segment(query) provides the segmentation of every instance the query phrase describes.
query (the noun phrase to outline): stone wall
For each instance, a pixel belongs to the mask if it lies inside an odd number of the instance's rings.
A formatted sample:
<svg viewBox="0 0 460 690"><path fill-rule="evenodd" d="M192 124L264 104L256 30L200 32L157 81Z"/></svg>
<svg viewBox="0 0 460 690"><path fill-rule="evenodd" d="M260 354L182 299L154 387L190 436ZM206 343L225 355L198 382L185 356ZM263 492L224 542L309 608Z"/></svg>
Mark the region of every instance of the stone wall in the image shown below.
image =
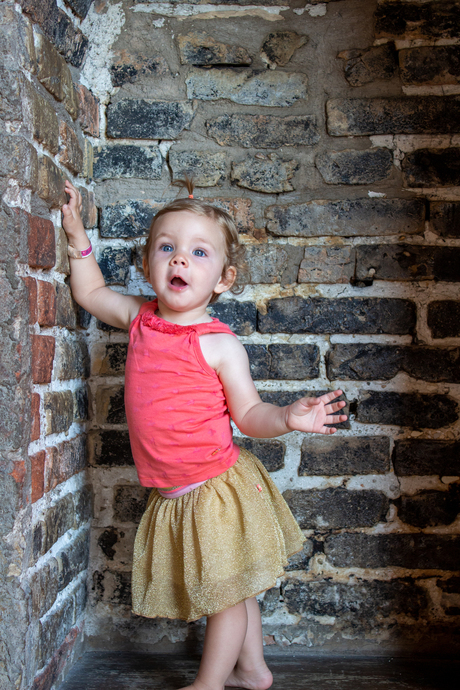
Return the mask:
<svg viewBox="0 0 460 690"><path fill-rule="evenodd" d="M185 173L195 176L197 197L209 199L233 213L247 249L248 285L240 297L224 296L211 310L234 329L248 350L254 379L263 399L283 405L300 396L342 387L351 419L334 437L306 437L296 433L272 441L236 438L262 458L308 537L303 553L293 558L285 578L261 597L266 645L299 651L390 654L455 650L460 613L459 430L460 263L459 84L460 2L349 0L317 2L266 0L206 3L90 0L2 2L1 55L9 55L2 79L2 191L4 228L1 277L8 306L2 324L6 384L2 392L5 446L1 466L6 477L2 544L9 569L4 588L16 625L5 647L7 687L51 689L85 636L87 645L99 648L163 648L203 637L203 624L141 619L130 614L131 544L149 492L139 487L130 452L123 402L123 372L128 337L73 307L66 282L68 270L58 208L62 200L62 172L83 191L85 223L107 282L118 290L150 295L139 261L146 229L154 212L180 192L170 182ZM93 494L94 516L88 567L89 486ZM85 375L89 374L89 419L86 423ZM85 430L88 434L88 468L85 459Z"/></svg>

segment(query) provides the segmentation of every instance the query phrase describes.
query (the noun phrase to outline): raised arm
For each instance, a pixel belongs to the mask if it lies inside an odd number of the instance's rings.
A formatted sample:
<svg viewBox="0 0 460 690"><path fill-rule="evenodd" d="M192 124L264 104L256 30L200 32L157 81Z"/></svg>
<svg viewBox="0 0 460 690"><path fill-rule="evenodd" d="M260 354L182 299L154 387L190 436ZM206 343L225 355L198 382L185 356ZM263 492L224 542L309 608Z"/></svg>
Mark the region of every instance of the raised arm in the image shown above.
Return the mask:
<svg viewBox="0 0 460 690"><path fill-rule="evenodd" d="M106 286L104 278L93 254L83 259L69 258L71 272L70 283L74 299L86 310L103 321L115 327L127 329L132 320L137 314L144 298L137 296L129 296L120 294ZM66 186L65 190L69 196L69 202L62 207L63 220L62 224L70 244L78 251L85 251L90 244L83 225L80 214L81 208L81 195L70 182L66 180Z"/></svg>
<svg viewBox="0 0 460 690"><path fill-rule="evenodd" d="M239 341L232 336L222 336L219 346L218 360L216 371L223 385L231 416L238 428L246 435L258 438L271 438L282 435L294 430L310 433L332 434L338 430L325 424L336 424L346 421L347 415L335 414L346 405L344 401L332 402L343 393L340 389L315 398L302 398L288 406L280 407L262 402L251 378L247 353Z"/></svg>

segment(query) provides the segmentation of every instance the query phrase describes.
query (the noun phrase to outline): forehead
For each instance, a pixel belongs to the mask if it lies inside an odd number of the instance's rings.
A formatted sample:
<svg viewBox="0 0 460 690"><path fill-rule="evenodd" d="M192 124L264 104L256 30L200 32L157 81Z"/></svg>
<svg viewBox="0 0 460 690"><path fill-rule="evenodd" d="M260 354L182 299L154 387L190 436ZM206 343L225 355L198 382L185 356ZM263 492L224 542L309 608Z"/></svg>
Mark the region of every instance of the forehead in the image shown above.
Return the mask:
<svg viewBox="0 0 460 690"><path fill-rule="evenodd" d="M154 230L155 238L164 234L168 234L187 238L191 240L199 238L219 247L224 247L224 234L218 223L213 219L206 216L199 215L190 211L185 210L170 212L163 215L154 223Z"/></svg>

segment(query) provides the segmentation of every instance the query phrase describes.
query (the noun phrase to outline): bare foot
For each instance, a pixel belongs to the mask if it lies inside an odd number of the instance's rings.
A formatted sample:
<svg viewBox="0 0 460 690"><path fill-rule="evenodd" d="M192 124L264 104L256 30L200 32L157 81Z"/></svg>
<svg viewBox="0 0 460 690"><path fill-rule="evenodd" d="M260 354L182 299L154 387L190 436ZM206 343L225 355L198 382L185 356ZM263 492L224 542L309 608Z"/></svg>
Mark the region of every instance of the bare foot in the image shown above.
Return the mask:
<svg viewBox="0 0 460 690"><path fill-rule="evenodd" d="M243 671L236 666L225 683L225 686L231 687L242 688L249 690L266 690L271 687L273 680L272 674L265 664L263 666L249 671Z"/></svg>

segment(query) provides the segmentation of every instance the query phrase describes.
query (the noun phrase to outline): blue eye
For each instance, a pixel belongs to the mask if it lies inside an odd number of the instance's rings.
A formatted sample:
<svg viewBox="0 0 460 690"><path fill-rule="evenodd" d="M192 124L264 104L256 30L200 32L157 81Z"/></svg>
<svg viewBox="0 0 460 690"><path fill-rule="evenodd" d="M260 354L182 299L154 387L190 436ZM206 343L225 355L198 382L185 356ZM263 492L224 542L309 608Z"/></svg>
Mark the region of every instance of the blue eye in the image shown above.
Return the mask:
<svg viewBox="0 0 460 690"><path fill-rule="evenodd" d="M173 249L171 245L169 244L165 244L160 247L160 251L169 252L173 251Z"/></svg>
<svg viewBox="0 0 460 690"><path fill-rule="evenodd" d="M205 257L206 255L205 251L201 249L197 249L193 251L193 254L199 257Z"/></svg>

